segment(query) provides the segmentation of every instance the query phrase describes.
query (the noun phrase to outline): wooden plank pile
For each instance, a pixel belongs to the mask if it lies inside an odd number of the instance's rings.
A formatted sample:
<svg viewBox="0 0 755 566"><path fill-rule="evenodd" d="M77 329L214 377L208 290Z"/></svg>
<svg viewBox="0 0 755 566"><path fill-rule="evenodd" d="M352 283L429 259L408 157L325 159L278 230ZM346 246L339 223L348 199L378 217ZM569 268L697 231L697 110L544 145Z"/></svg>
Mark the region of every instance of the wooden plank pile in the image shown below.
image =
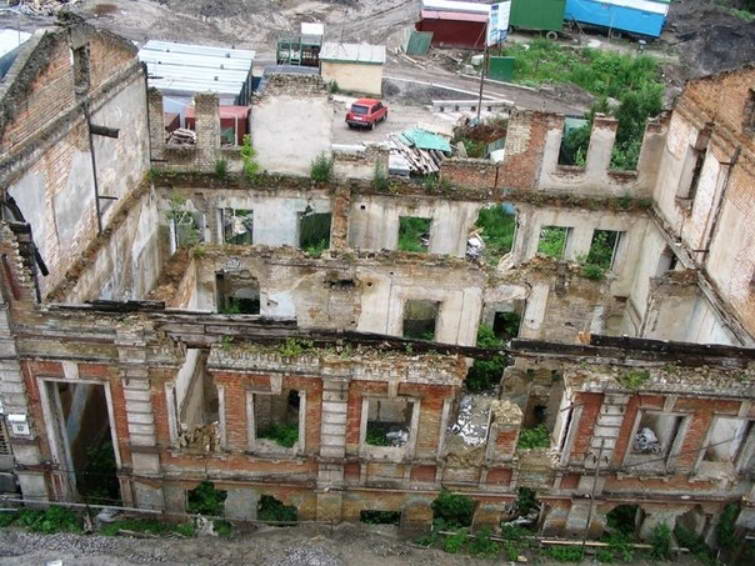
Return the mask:
<svg viewBox="0 0 755 566"><path fill-rule="evenodd" d="M426 150L411 146L406 141L400 134L392 134L388 136L388 143L391 153L401 155L410 165L412 174L426 175L439 173L440 169L440 165L445 156L442 151L434 150Z"/></svg>

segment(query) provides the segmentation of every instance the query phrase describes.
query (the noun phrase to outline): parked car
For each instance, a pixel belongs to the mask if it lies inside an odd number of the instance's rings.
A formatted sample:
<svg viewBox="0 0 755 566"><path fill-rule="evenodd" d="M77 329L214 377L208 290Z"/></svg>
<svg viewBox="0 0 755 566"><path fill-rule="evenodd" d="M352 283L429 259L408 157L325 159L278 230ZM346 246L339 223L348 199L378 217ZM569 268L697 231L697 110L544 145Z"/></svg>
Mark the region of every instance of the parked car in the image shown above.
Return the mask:
<svg viewBox="0 0 755 566"><path fill-rule="evenodd" d="M372 130L378 122L386 121L388 114L388 108L383 105L381 101L375 99L363 98L354 102L346 115L346 122L350 128L359 127L365 127Z"/></svg>

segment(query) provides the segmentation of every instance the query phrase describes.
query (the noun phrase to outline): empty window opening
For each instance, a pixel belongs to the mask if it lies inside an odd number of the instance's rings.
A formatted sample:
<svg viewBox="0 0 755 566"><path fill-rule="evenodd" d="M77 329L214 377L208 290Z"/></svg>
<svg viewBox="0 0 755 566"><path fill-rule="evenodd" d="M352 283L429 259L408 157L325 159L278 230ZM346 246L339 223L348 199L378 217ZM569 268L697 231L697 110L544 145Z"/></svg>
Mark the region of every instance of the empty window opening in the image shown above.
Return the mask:
<svg viewBox="0 0 755 566"><path fill-rule="evenodd" d="M188 513L205 515L206 516L224 516L224 504L227 497L227 491L216 489L212 482L207 481L203 481L195 488L188 491L186 508Z"/></svg>
<svg viewBox="0 0 755 566"><path fill-rule="evenodd" d="M735 463L742 452L753 428L754 421L749 421L744 419L728 417L716 417L709 433L703 460L709 462Z"/></svg>
<svg viewBox="0 0 755 566"><path fill-rule="evenodd" d="M117 479L117 462L113 444L105 386L100 384L45 381L45 385L52 420L56 435L53 441L61 468L69 470L68 478L70 487L86 502L96 504L119 504L120 500L119 483Z"/></svg>
<svg viewBox="0 0 755 566"><path fill-rule="evenodd" d="M515 312L497 311L494 315L493 331L495 336L503 340L508 340L518 336L521 322L521 317L519 313Z"/></svg>
<svg viewBox="0 0 755 566"><path fill-rule="evenodd" d="M698 135L697 139L695 144L688 147L685 157L677 191L677 197L691 202L694 201L698 188L702 171L707 155L707 148L711 130L710 126L706 126Z"/></svg>
<svg viewBox="0 0 755 566"><path fill-rule="evenodd" d="M276 395L260 394L254 394L254 416L256 447L264 449L287 448L294 448L299 440L299 429L301 402L299 390L285 390L281 393Z"/></svg>
<svg viewBox="0 0 755 566"><path fill-rule="evenodd" d="M403 326L403 337L408 338L424 340L435 340L436 336L436 323L440 306L439 302L424 300L407 300L404 307Z"/></svg>
<svg viewBox="0 0 755 566"><path fill-rule="evenodd" d="M89 45L87 44L80 47L73 49L73 67L74 89L77 94L84 94L90 89L90 58Z"/></svg>
<svg viewBox="0 0 755 566"><path fill-rule="evenodd" d="M295 524L298 519L298 512L296 506L287 506L281 501L273 496L267 495L262 495L257 506L257 520L267 522L280 526L284 526L288 524Z"/></svg>
<svg viewBox="0 0 755 566"><path fill-rule="evenodd" d="M559 152L558 164L561 165L585 167L586 162L587 152L589 145L591 133L591 124L589 120L583 118L573 117L566 117Z"/></svg>
<svg viewBox="0 0 755 566"><path fill-rule="evenodd" d="M237 245L253 245L253 211L248 209L219 208L220 218L220 224L222 228L223 243Z"/></svg>
<svg viewBox="0 0 755 566"><path fill-rule="evenodd" d="M217 295L216 299L218 312L225 314L260 314L260 287L256 278L252 277L248 270L243 270L236 272L216 272L216 289Z"/></svg>
<svg viewBox="0 0 755 566"><path fill-rule="evenodd" d="M401 511L363 510L362 510L360 513L360 521L369 524L386 524L399 525L401 516Z"/></svg>
<svg viewBox="0 0 755 566"><path fill-rule="evenodd" d="M641 523L642 514L639 505L619 505L607 513L606 517L608 530L614 533L619 533L633 539Z"/></svg>
<svg viewBox="0 0 755 566"><path fill-rule="evenodd" d="M409 440L413 408L413 403L405 399L398 398L396 399L370 399L368 405L368 414L365 441L367 445L394 447L404 447Z"/></svg>
<svg viewBox="0 0 755 566"><path fill-rule="evenodd" d="M594 230L592 240L589 252L586 259L586 264L596 265L600 267L604 270L609 270L613 268L616 260L616 254L620 243L623 236L623 232L607 230Z"/></svg>
<svg viewBox="0 0 755 566"><path fill-rule="evenodd" d="M402 216L399 219L398 250L406 252L426 253L429 250L431 219L418 217Z"/></svg>
<svg viewBox="0 0 755 566"><path fill-rule="evenodd" d="M631 453L644 457L664 459L670 456L684 421L684 416L644 411L632 440Z"/></svg>
<svg viewBox="0 0 755 566"><path fill-rule="evenodd" d="M299 241L301 249L309 255L313 257L319 257L323 252L329 248L330 243L331 217L331 213L305 213L301 213L299 231L300 237Z"/></svg>
<svg viewBox="0 0 755 566"><path fill-rule="evenodd" d="M504 354L497 354L488 359L476 359L473 364L469 367L465 381L465 385L468 391L475 393L479 393L485 391L491 392L500 384L504 369L509 362L509 358ZM478 347L487 348L503 348L504 344L502 339L496 336L490 327L483 323L478 327L477 341L476 343Z"/></svg>
<svg viewBox="0 0 755 566"><path fill-rule="evenodd" d="M10 444L8 442L8 437L6 428L4 420L2 416L0 416L0 457L5 456L11 456ZM0 464L4 461L0 458ZM10 467L12 467L12 463L10 463ZM7 466L3 466L4 469Z"/></svg>
<svg viewBox="0 0 755 566"><path fill-rule="evenodd" d="M217 450L219 446L219 408L220 404L218 391L212 374L206 370L206 353L199 349L189 348L186 353L185 360L177 375L173 393L174 412L177 418L178 445L183 448L208 452Z"/></svg>
<svg viewBox="0 0 755 566"><path fill-rule="evenodd" d="M678 259L670 247L666 246L659 259L658 267L656 275L661 276L667 272L672 271L676 269L678 263Z"/></svg>
<svg viewBox="0 0 755 566"><path fill-rule="evenodd" d="M537 252L550 257L561 259L564 257L569 237L572 229L568 227L552 226L544 226L541 230L538 245Z"/></svg>
<svg viewBox="0 0 755 566"><path fill-rule="evenodd" d="M467 259L476 259L482 256L490 265L497 265L501 258L512 250L516 229L516 209L510 203L503 203L481 209L475 224L475 230L470 236L467 243Z"/></svg>
<svg viewBox="0 0 755 566"><path fill-rule="evenodd" d="M188 210L180 210L176 211L171 211L171 225L170 223L172 251L184 246L193 246L203 241L202 227L202 216L200 213Z"/></svg>

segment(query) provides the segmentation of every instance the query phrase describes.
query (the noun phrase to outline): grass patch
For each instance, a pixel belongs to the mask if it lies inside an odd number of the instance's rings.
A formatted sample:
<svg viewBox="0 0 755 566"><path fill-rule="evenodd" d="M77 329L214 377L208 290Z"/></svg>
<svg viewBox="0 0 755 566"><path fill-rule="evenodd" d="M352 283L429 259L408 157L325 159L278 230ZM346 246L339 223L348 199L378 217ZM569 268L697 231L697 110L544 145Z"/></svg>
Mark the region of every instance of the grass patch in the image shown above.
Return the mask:
<svg viewBox="0 0 755 566"><path fill-rule="evenodd" d="M365 441L368 444L374 446L391 446L391 442L387 436L387 432L389 432L389 426L378 422L368 422L367 427Z"/></svg>
<svg viewBox="0 0 755 566"><path fill-rule="evenodd" d="M49 534L61 532L80 533L83 531L81 517L68 508L53 505L44 510L26 508L14 513L2 513L2 526L8 526L12 524L26 528L34 532Z"/></svg>
<svg viewBox="0 0 755 566"><path fill-rule="evenodd" d="M616 379L623 387L628 389L637 390L641 388L643 384L647 382L650 378L650 373L646 370L631 370L624 373L624 375Z"/></svg>
<svg viewBox="0 0 755 566"><path fill-rule="evenodd" d="M547 448L551 445L550 434L547 428L543 423L532 428L525 428L521 429L517 446L517 450Z"/></svg>
<svg viewBox="0 0 755 566"><path fill-rule="evenodd" d="M286 506L279 500L272 496L267 495L263 495L258 504L258 520L262 521L296 523L298 518L298 513L296 507L292 506Z"/></svg>
<svg viewBox="0 0 755 566"><path fill-rule="evenodd" d="M299 429L298 424L293 423L285 424L273 424L263 429L257 433L257 437L269 439L284 447L291 448L297 443L299 436Z"/></svg>
<svg viewBox="0 0 755 566"><path fill-rule="evenodd" d="M541 230L537 253L560 260L563 257L566 243L567 231L566 227L550 226L544 226Z"/></svg>
<svg viewBox="0 0 755 566"><path fill-rule="evenodd" d="M581 547L551 546L544 552L548 557L556 561L563 562L580 562L583 558L583 551Z"/></svg>
<svg viewBox="0 0 755 566"><path fill-rule="evenodd" d="M516 215L508 212L503 205L495 205L480 210L475 226L481 230L480 235L485 244L485 258L490 265L497 265L501 258L512 250L516 224Z"/></svg>

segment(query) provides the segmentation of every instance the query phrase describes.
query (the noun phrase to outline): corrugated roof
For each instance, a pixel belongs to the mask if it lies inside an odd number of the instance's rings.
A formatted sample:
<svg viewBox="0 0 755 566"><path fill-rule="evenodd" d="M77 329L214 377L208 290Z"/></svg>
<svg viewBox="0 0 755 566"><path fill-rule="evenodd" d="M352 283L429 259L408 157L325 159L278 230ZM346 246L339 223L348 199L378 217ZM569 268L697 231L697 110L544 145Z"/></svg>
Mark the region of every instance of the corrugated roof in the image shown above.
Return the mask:
<svg viewBox="0 0 755 566"><path fill-rule="evenodd" d="M461 12L488 15L490 11L490 6L486 4L481 4L473 2L467 2L452 0L422 0L422 10L426 10L452 12Z"/></svg>
<svg viewBox="0 0 755 566"><path fill-rule="evenodd" d="M320 51L319 56L320 61L337 61L370 64L384 64L386 60L386 53L385 46L381 45L360 44L348 43L324 42Z"/></svg>
<svg viewBox="0 0 755 566"><path fill-rule="evenodd" d="M2 29L0 32L0 57L14 50L28 39L31 35L30 33L9 29Z"/></svg>
<svg viewBox="0 0 755 566"><path fill-rule="evenodd" d="M182 93L212 92L217 94L238 96L250 75L254 59L255 51L196 45L150 40L139 52L139 59L147 64L149 85L161 91L175 94Z"/></svg>
<svg viewBox="0 0 755 566"><path fill-rule="evenodd" d="M324 24L315 22L302 22L300 30L302 35L320 36L324 36Z"/></svg>
<svg viewBox="0 0 755 566"><path fill-rule="evenodd" d="M421 12L421 19L426 20L461 21L465 21L481 23L487 23L488 19L488 15L468 13L439 11L423 10Z"/></svg>

